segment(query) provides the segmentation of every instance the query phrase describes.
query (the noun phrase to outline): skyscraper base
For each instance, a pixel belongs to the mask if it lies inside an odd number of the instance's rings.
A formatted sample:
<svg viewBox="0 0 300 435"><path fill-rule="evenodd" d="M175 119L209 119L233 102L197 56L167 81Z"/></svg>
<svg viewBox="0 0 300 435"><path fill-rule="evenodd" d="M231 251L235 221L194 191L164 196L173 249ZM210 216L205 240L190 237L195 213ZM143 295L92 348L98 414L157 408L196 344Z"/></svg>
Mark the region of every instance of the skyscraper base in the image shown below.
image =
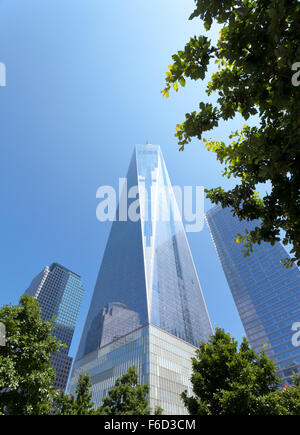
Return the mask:
<svg viewBox="0 0 300 435"><path fill-rule="evenodd" d="M153 325L147 325L121 337L99 349L86 355L75 362L69 386L69 392L74 394L77 382L81 371L90 374L92 387L92 399L96 407L101 404L102 399L115 384L116 379L126 372L130 366L136 366L139 377L139 384L149 383L150 388L149 397L149 405L152 410L159 405L163 410L163 414L174 415L185 415L187 412L180 397L181 393L186 389L191 394L191 386L190 379L192 371L191 357L195 356L196 347Z"/></svg>

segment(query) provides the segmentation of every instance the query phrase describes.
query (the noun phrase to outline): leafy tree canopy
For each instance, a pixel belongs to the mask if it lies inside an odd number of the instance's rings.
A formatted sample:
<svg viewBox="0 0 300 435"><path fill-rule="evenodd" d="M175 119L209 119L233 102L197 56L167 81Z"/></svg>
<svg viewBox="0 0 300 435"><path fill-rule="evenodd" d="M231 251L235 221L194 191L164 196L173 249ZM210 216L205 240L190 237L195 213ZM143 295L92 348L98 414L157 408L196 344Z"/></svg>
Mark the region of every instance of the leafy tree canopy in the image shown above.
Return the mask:
<svg viewBox="0 0 300 435"><path fill-rule="evenodd" d="M0 310L0 320L6 327L6 339L5 346L0 346L0 414L29 415L50 414L53 410L53 401L56 395L53 385L55 377L55 371L50 365L51 355L59 351L61 346L59 341L50 333L53 328L53 322L42 321L41 312L36 299L24 294L20 300L20 304L15 306L11 305L2 306Z"/></svg>
<svg viewBox="0 0 300 435"><path fill-rule="evenodd" d="M142 385L138 383L138 376L135 366L129 368L126 373L116 380L115 386L109 391L108 396L103 398L103 402L100 408L100 413L106 415L146 415L150 412L148 404L147 395L149 391L149 385L147 384ZM160 409L157 413L161 413Z"/></svg>
<svg viewBox="0 0 300 435"><path fill-rule="evenodd" d="M151 411L148 406L147 395L149 391L149 384L143 385L138 384L138 376L135 367L130 367L128 371L121 377L117 379L114 387L109 391L108 396L104 398L101 406L95 409L94 404L91 400L92 398L90 378L89 374L81 374L76 388L75 395L67 395L62 392L56 403L57 415L96 415L100 414L105 415L142 415L149 414ZM153 414L160 415L163 411L161 407L156 407Z"/></svg>
<svg viewBox="0 0 300 435"><path fill-rule="evenodd" d="M257 354L249 347L248 341L244 338L239 348L236 340L221 329L217 328L215 333L210 339L208 343L202 343L196 353L196 357L192 359L193 372L191 380L193 388L193 395L189 397L185 390L181 396L190 414L209 415L226 415L230 414L243 415L300 415L300 388L298 380L290 387L283 390L279 389L280 379L275 376L276 368L272 360L267 357L264 352Z"/></svg>
<svg viewBox="0 0 300 435"><path fill-rule="evenodd" d="M166 76L166 86L162 93L167 98L172 86L177 92L179 85L184 86L187 78L194 80L205 80L211 59L218 65L218 71L212 74L206 89L208 96L216 92L217 98L215 105L210 102L200 102L199 110L187 114L184 122L177 125L175 135L178 139L181 150L195 137L202 141L208 149L216 153L217 159L225 165L224 176L237 178L238 182L233 189L226 191L219 187L205 191L212 202L227 206L240 218L249 220L260 219L261 224L247 234L239 235L238 240L245 242L247 256L252 249L253 243L264 241L274 243L280 239L280 230L284 231L283 244L293 244L292 257L284 261L287 267L296 261L300 264L300 88L293 80L295 64L300 61L300 2L295 0L195 0L196 7L189 19L198 17L203 21L207 32L214 21L222 27L217 45L213 45L207 36L193 36L183 49L172 56L173 61ZM229 137L229 144L208 139L203 136L222 122L233 118L239 112L246 120L253 115L259 115L259 125L252 127L245 125ZM260 199L255 189L258 183L270 182L271 191Z"/></svg>
<svg viewBox="0 0 300 435"><path fill-rule="evenodd" d="M56 415L92 415L99 414L99 410L94 409L94 404L91 400L92 398L92 394L90 391L91 384L89 374L83 374L83 371L80 375L78 383L75 391L75 395L68 395L63 392L61 392L56 402Z"/></svg>

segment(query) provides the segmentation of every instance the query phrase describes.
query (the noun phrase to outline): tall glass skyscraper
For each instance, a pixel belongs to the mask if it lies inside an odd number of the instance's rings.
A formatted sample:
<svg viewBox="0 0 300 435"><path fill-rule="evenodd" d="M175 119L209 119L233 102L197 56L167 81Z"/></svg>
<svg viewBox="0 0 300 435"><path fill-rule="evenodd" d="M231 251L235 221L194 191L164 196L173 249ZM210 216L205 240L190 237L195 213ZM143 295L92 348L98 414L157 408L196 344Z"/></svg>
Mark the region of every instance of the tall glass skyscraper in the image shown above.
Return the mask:
<svg viewBox="0 0 300 435"><path fill-rule="evenodd" d="M50 267L46 266L44 270L35 277L26 292L29 295L37 299L41 309L41 316L44 321L49 320L54 316L56 317L55 324L56 328L53 333L54 336L67 346L59 352L51 357L51 365L56 369L56 378L53 386L58 389L65 390L67 383L72 362L72 357L68 356L69 351L84 291L82 286L81 277L57 263L53 263Z"/></svg>
<svg viewBox="0 0 300 435"><path fill-rule="evenodd" d="M291 374L300 370L300 346L295 346L292 339L294 333L292 329L293 324L300 321L300 272L296 265L288 270L281 265L280 260L288 257L288 254L279 242L273 245L263 242L259 245L255 245L251 254L247 257L243 256L241 245L234 241L238 233L244 234L246 229L250 231L259 225L259 221L241 221L232 215L229 209L219 206L211 209L206 216L211 235L235 302L248 338L253 349L259 352L266 344L266 353L276 364L278 370L277 374L284 379L285 383L289 382Z"/></svg>
<svg viewBox="0 0 300 435"><path fill-rule="evenodd" d="M185 388L190 388L189 379L191 372L191 358L201 341L207 341L212 332L211 325L188 243L173 191L159 146L147 145L137 145L127 173L127 185L123 191L111 229L77 354L70 382L70 392L73 393L81 370L91 375L93 399L96 405L100 405L102 399L115 384L115 380L131 366L134 365L138 368L139 382L150 384L150 407L161 406L167 414L179 414L186 413L179 395Z"/></svg>

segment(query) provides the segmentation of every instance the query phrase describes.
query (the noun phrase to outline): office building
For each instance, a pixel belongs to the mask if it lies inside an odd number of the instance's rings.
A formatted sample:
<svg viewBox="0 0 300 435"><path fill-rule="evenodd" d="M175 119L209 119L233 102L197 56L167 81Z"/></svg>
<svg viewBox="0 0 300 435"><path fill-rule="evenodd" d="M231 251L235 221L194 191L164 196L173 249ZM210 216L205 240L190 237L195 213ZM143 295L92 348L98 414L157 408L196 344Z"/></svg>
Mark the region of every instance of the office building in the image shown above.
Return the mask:
<svg viewBox="0 0 300 435"><path fill-rule="evenodd" d="M157 406L162 407L165 414L184 414L186 411L180 398L180 393L186 389L190 392L191 358L201 341L207 341L212 332L210 321L183 225L159 145L139 145L135 148L127 176L127 184L122 193L116 213L116 219L112 225L77 354L70 382L69 391L74 392L81 370L90 374L92 386L93 400L96 406L100 405L103 398L114 385L116 380L133 365L138 369L139 383L150 383L149 404L152 409Z"/></svg>
<svg viewBox="0 0 300 435"><path fill-rule="evenodd" d="M264 242L254 245L253 250L248 257L244 257L242 246L235 241L237 234L245 234L245 229L250 231L259 225L259 221L241 221L236 217L234 217L229 209L218 206L211 209L206 216L211 235L241 319L248 339L253 349L259 353L265 345L266 354L276 363L277 373L286 383L290 382L292 373L300 370L300 347L293 339L294 330L293 325L300 320L300 271L296 265L287 270L279 261L288 257L288 253L279 242L274 245Z"/></svg>
<svg viewBox="0 0 300 435"><path fill-rule="evenodd" d="M52 334L63 343L67 346L51 357L51 365L56 369L56 378L54 384L55 388L65 391L72 363L72 358L68 355L83 295L83 288L80 276L57 263L53 263L50 267L46 266L33 280L26 292L29 295L36 298L41 308L41 313L43 321L50 320L55 316L55 329Z"/></svg>

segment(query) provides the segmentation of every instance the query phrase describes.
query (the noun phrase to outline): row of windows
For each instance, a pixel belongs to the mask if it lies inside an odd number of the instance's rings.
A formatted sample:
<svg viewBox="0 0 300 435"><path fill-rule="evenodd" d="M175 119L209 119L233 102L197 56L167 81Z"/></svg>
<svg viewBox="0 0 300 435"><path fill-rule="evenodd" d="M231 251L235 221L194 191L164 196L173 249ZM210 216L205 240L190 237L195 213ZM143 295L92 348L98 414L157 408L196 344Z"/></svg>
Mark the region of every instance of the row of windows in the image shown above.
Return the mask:
<svg viewBox="0 0 300 435"><path fill-rule="evenodd" d="M295 300L299 300L299 295L298 297L299 289L300 288L298 288L291 290L287 290L287 292L285 292L280 296L277 298L273 300L278 301L285 301L285 300L289 302L291 301L290 297L294 295L297 296ZM273 311L278 310L278 306L274 304L274 305L269 308L271 309L264 310L263 313L263 317L265 320L273 316ZM249 328L251 324L256 322L257 320L257 314L259 314L259 311L256 311L256 319L251 320L251 316L247 320L247 324ZM272 313L266 316L265 313L270 312ZM274 308L275 305L275 310Z"/></svg>

